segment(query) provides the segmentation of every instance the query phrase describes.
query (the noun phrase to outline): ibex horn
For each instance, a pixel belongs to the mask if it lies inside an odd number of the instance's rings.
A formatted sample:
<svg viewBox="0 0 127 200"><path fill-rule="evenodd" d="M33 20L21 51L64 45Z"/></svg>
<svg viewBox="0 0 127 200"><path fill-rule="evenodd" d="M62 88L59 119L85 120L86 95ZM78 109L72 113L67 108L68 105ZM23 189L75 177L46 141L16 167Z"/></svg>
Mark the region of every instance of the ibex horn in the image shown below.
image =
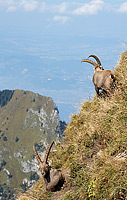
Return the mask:
<svg viewBox="0 0 127 200"><path fill-rule="evenodd" d="M95 59L100 67L101 65L101 63L99 58L95 55L90 55L88 58L92 57L95 58Z"/></svg>
<svg viewBox="0 0 127 200"><path fill-rule="evenodd" d="M33 149L35 153L35 156L38 162L41 163L42 163L41 159L36 150L35 146L34 144Z"/></svg>
<svg viewBox="0 0 127 200"><path fill-rule="evenodd" d="M86 59L84 59L80 62L82 63L83 62L87 62L91 64L96 67L98 67L98 65L94 62L90 60Z"/></svg>
<svg viewBox="0 0 127 200"><path fill-rule="evenodd" d="M54 143L54 142L55 141L51 142L46 151L44 159L44 162L47 163L48 157L51 149Z"/></svg>

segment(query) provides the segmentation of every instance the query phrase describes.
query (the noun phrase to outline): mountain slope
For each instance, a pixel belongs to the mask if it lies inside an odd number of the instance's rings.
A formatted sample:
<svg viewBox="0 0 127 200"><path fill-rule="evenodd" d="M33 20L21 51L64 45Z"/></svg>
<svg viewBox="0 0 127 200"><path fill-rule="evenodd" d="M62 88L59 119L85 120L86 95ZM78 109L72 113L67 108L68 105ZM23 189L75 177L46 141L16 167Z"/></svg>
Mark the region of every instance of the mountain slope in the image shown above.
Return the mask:
<svg viewBox="0 0 127 200"><path fill-rule="evenodd" d="M121 55L121 60L115 71L118 83L114 93L109 97L102 98L98 99L95 95L94 99L83 103L80 112L76 115L72 115L72 118L65 131L65 137L63 142L56 145L56 152L50 154L50 158L53 161L52 166L59 168L70 168L70 176L68 181L62 190L55 193L44 192L42 188L42 179L38 182L32 190L19 196L18 200L42 199L50 199L71 200L78 199L82 200L87 199L91 200L93 199L97 200L99 199L112 200L119 199L123 200L127 199L127 52Z"/></svg>
<svg viewBox="0 0 127 200"><path fill-rule="evenodd" d="M42 152L47 144L53 140L57 140L61 137L63 130L60 128L66 124L61 122L59 117L58 110L55 105L55 104L51 98L32 93L32 92L20 90L15 90L7 102L5 101L4 106L0 107L0 169L0 192L2 192L2 197L5 199L10 199L14 191L14 188L20 188L20 185L24 189L36 179L38 179L38 175L36 174L37 168L33 159L33 144L35 144L38 150ZM5 92L1 92L4 94L8 94Z"/></svg>

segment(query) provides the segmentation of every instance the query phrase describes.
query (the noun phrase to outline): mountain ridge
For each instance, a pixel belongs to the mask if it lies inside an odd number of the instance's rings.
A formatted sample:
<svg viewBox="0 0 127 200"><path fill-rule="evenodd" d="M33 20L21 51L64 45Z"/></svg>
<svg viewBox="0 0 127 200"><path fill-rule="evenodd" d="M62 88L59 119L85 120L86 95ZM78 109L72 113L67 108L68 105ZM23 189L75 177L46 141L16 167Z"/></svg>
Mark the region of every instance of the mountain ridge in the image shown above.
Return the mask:
<svg viewBox="0 0 127 200"><path fill-rule="evenodd" d="M58 141L63 133L64 128L66 123L61 121L59 117L59 113L58 109L53 101L51 97L42 96L29 91L19 90L14 90L12 95L10 99L5 102L3 106L0 107L0 160L0 184L1 198L8 199L13 197L14 188L21 188L26 189L31 182L34 178L38 178L37 172L37 166L35 168L34 155L32 147L35 143L39 151L43 151L49 142L53 141ZM9 90L7 94L10 94Z"/></svg>

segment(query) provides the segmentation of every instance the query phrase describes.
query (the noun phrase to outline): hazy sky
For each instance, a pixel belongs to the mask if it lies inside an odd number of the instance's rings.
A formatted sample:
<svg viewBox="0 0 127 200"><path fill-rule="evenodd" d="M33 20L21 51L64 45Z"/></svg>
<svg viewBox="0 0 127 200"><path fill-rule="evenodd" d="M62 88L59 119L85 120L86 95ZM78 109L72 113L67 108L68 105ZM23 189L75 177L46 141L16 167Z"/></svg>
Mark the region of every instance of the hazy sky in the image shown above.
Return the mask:
<svg viewBox="0 0 127 200"><path fill-rule="evenodd" d="M127 1L123 0L86 0L74 1L52 0L48 1L36 0L0 0L0 90L6 89L17 89L32 90L33 92L37 92L43 95L51 96L57 104L63 119L67 119L69 114L73 112L73 105L79 103L83 100L88 99L88 97L94 95L94 88L91 79L93 72L93 68L83 63L82 65L80 62L82 58L87 58L91 53L99 56L105 68L111 68L116 65L122 51L126 50L127 45Z"/></svg>
<svg viewBox="0 0 127 200"><path fill-rule="evenodd" d="M126 36L127 28L126 24L127 16L127 1L123 0L116 0L108 1L99 0L87 1L89 0L81 1L70 1L68 2L60 0L40 1L42 0L0 0L0 26L8 28L12 27L17 28L23 28L24 33L26 32L25 28L27 29L32 28L32 31L43 31L43 33L48 34L52 32L54 34L83 34L101 36L110 36L111 33L114 36Z"/></svg>

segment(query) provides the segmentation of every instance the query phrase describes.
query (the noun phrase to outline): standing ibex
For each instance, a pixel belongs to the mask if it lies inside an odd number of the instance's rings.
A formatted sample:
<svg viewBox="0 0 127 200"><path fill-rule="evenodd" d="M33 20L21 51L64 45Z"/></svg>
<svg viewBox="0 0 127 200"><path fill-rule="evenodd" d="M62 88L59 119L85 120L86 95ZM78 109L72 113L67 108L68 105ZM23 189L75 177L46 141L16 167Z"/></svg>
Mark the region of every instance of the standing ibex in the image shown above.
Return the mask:
<svg viewBox="0 0 127 200"><path fill-rule="evenodd" d="M99 89L102 89L100 90L107 92L105 93L109 92L110 94L111 90L111 89L115 80L116 79L115 74L112 70L104 70L98 57L94 55L91 55L87 58L91 57L95 58L97 62L98 63L96 63L91 60L87 59L84 59L80 62L87 62L93 65L94 66L95 66L93 78L92 80L94 84L97 95L99 96Z"/></svg>
<svg viewBox="0 0 127 200"><path fill-rule="evenodd" d="M48 158L51 148L54 143L54 140L48 147L45 154L44 161L42 161L36 150L35 146L33 146L33 147L35 154L37 160L39 164L39 168L43 177L43 186L45 190L50 191L55 191L60 190L61 186L62 187L65 180L65 177L61 170L51 168L48 163Z"/></svg>

